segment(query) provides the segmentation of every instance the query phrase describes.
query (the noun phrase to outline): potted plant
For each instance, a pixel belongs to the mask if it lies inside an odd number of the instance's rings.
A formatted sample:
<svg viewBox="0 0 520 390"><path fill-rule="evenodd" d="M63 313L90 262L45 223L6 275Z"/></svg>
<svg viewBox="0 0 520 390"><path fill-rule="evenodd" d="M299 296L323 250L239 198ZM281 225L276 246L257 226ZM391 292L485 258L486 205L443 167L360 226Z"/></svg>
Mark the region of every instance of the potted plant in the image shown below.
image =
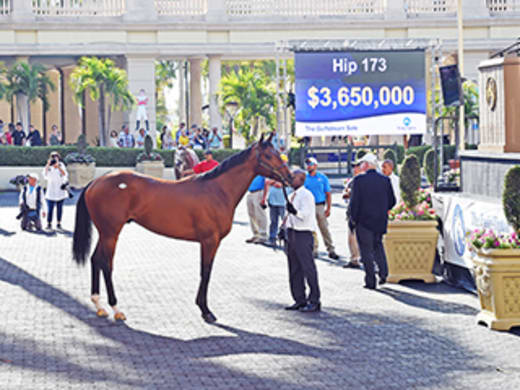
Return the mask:
<svg viewBox="0 0 520 390"><path fill-rule="evenodd" d="M153 143L152 138L148 135L146 135L144 145L145 151L138 154L136 161L136 171L154 177L163 178L164 172L164 164L161 155L152 151L153 147Z"/></svg>
<svg viewBox="0 0 520 390"><path fill-rule="evenodd" d="M15 186L17 190L19 193L27 182L27 178L26 175L17 175L9 180L9 183Z"/></svg>
<svg viewBox="0 0 520 390"><path fill-rule="evenodd" d="M70 186L74 188L83 188L94 179L96 166L94 157L86 152L87 147L86 136L83 134L78 137L76 145L77 152L73 152L66 155L64 160L67 165L67 169L68 173Z"/></svg>
<svg viewBox="0 0 520 390"><path fill-rule="evenodd" d="M432 207L430 192L420 188L421 177L419 163L415 155L410 155L405 160L401 169L400 182L401 196L403 201L389 212L389 220L388 231L384 239L384 244L387 257L388 269L389 274L387 278L388 282L397 283L402 280L409 279L415 279L422 280L427 283L434 283L436 279L432 272L438 235L436 215Z"/></svg>
<svg viewBox="0 0 520 390"><path fill-rule="evenodd" d="M512 228L512 232L500 234L490 229L477 229L470 234L469 241L474 268L474 275L481 307L481 311L477 316L477 322L485 324L492 329L499 330L508 330L514 326L520 326L520 166L515 166L506 173L503 195L503 207L505 216Z"/></svg>

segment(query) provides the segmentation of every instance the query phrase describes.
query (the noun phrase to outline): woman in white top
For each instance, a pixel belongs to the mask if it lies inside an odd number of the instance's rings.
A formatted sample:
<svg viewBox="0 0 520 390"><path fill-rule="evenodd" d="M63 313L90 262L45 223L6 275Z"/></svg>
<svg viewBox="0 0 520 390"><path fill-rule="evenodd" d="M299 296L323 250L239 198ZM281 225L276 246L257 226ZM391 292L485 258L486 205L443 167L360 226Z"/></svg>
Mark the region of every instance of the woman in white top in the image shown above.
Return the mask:
<svg viewBox="0 0 520 390"><path fill-rule="evenodd" d="M68 191L62 186L68 182L68 175L65 166L61 161L61 157L59 153L54 151L55 152L51 152L50 157L43 171L43 176L47 183L47 189L45 195L48 207L47 220L48 224L46 229L52 229L51 225L53 217L53 212L55 205L57 208L57 228L61 230L61 222L63 210L63 202L68 196Z"/></svg>
<svg viewBox="0 0 520 390"><path fill-rule="evenodd" d="M118 133L114 130L113 130L110 132L109 145L107 146L115 148L119 147L118 142Z"/></svg>

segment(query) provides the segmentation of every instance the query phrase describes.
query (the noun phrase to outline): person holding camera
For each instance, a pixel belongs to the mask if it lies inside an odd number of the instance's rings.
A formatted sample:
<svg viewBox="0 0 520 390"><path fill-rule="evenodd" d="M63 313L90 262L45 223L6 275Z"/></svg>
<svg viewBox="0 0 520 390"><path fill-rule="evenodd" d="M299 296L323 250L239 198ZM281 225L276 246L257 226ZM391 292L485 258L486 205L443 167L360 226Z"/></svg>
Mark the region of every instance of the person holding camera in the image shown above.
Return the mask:
<svg viewBox="0 0 520 390"><path fill-rule="evenodd" d="M47 179L47 189L45 195L48 210L47 217L47 229L52 229L52 223L54 207L56 206L57 210L57 228L62 229L61 223L63 210L63 202L69 195L67 190L68 174L64 164L61 160L61 155L55 151L50 153L50 157L43 171L43 176L46 181Z"/></svg>
<svg viewBox="0 0 520 390"><path fill-rule="evenodd" d="M24 185L20 193L19 198L20 213L16 218L21 220L21 226L22 230L29 230L31 224L34 224L36 230L41 231L42 227L40 215L45 218L46 214L46 207L45 202L42 202L42 192L41 188L38 184L38 176L33 173L27 175Z"/></svg>

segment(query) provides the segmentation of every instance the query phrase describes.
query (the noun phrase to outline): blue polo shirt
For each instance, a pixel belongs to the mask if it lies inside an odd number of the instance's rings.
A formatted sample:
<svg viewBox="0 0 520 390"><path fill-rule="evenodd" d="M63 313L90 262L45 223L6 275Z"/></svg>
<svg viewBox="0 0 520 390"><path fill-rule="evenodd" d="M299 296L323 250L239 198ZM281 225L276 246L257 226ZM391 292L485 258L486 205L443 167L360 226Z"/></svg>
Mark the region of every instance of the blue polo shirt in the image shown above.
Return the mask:
<svg viewBox="0 0 520 390"><path fill-rule="evenodd" d="M307 189L312 193L315 199L315 204L324 203L326 200L326 193L331 191L329 180L326 175L320 172L316 172L314 176L307 174L304 186Z"/></svg>
<svg viewBox="0 0 520 390"><path fill-rule="evenodd" d="M262 176L259 175L255 177L252 182L248 189L249 192L253 192L264 189L265 182L265 178Z"/></svg>

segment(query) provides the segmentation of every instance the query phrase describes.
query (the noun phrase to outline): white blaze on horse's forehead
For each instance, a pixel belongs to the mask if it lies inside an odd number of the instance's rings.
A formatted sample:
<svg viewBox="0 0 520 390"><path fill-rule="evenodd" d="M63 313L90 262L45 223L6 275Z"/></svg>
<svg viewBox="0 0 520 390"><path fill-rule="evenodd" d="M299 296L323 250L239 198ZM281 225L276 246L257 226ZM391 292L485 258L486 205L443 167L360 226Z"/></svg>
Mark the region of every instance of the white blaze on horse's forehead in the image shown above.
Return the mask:
<svg viewBox="0 0 520 390"><path fill-rule="evenodd" d="M127 184L125 183L120 183L118 186L119 188L123 190L127 188Z"/></svg>

